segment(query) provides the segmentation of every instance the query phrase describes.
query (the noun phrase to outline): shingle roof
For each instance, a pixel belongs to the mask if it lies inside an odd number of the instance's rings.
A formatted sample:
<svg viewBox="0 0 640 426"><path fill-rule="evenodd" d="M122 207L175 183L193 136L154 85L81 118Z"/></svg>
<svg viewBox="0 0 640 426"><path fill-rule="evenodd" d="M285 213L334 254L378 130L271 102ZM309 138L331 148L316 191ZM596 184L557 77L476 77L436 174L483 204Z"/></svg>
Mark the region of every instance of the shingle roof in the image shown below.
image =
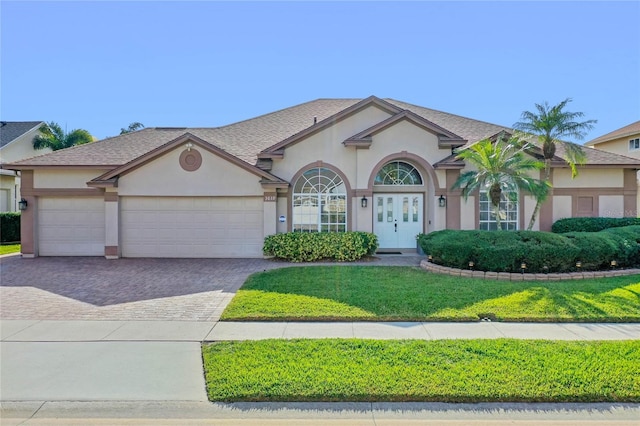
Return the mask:
<svg viewBox="0 0 640 426"><path fill-rule="evenodd" d="M35 128L39 126L44 123L41 121L26 121L22 122L14 121L0 121L0 149L22 135Z"/></svg>
<svg viewBox="0 0 640 426"><path fill-rule="evenodd" d="M590 141L584 144L588 146L592 146L596 144L623 137L628 136L640 134L640 121L637 121L621 128L601 136Z"/></svg>
<svg viewBox="0 0 640 426"><path fill-rule="evenodd" d="M319 99L225 126L213 128L149 128L87 144L73 147L14 163L17 166L99 166L116 167L127 163L181 136L188 132L251 165L256 164L258 154L264 150L313 126L316 121L319 123L362 101L362 99ZM507 127L476 120L391 99L384 100L401 109L410 111L472 143L478 140L492 136L501 131L511 129ZM639 160L591 149L585 149L588 159L587 164L628 165L640 165ZM562 148L558 148L558 155L562 154Z"/></svg>

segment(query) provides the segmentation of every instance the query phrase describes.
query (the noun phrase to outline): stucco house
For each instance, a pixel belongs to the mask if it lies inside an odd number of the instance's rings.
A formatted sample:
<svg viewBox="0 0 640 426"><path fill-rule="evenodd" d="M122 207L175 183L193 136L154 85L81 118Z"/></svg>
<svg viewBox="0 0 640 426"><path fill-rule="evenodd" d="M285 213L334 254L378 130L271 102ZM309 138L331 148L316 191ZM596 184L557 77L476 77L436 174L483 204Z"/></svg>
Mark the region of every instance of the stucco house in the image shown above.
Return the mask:
<svg viewBox="0 0 640 426"><path fill-rule="evenodd" d="M33 140L38 133L41 126L45 124L43 121L0 121L0 165L13 162L45 153L50 152L50 149L36 150L33 147ZM18 209L18 205L21 181L17 171L0 168L0 212L15 211Z"/></svg>
<svg viewBox="0 0 640 426"><path fill-rule="evenodd" d="M596 138L586 143L586 146L635 158L640 159L640 121L635 122ZM637 210L640 211L640 192L637 202ZM638 181L638 185L640 188L640 171L637 175Z"/></svg>
<svg viewBox="0 0 640 426"><path fill-rule="evenodd" d="M481 192L464 201L452 185L466 166L454 156L453 150L510 129L505 127L389 99L371 97L364 99L319 99L222 127L210 128L150 128L18 162L5 166L22 172L22 195L29 203L22 216L22 251L24 256L176 257L261 257L264 236L287 231L334 231L359 230L377 233L382 250L415 250L417 233L446 229L489 229L492 225L486 194ZM553 193L542 207L536 227L547 230L556 219L573 216L636 214L636 169L640 168L640 160L599 150L587 149L587 161L576 180L560 157L553 161ZM528 194L518 194L516 203L504 199L505 219L512 229L523 229L536 203Z"/></svg>

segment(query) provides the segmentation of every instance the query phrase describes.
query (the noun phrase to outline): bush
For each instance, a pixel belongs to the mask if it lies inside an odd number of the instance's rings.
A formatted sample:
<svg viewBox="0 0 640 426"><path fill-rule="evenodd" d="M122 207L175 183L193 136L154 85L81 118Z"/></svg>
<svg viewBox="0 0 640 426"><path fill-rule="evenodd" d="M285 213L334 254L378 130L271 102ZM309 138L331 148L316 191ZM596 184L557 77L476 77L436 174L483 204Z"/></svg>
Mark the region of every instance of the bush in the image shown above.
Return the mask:
<svg viewBox="0 0 640 426"><path fill-rule="evenodd" d="M331 233L310 233L292 232L272 235L265 238L263 249L264 254L295 262L305 262L329 259L340 261L353 261L368 255L374 254L378 246L377 237L373 233L357 232Z"/></svg>
<svg viewBox="0 0 640 426"><path fill-rule="evenodd" d="M20 242L20 212L2 212L0 215L0 242L4 243L11 242Z"/></svg>
<svg viewBox="0 0 640 426"><path fill-rule="evenodd" d="M552 232L555 233L580 232L598 232L608 228L623 227L635 225L640 225L640 218L631 218L633 217L619 218L591 217L577 217L575 218L567 218L556 221L552 226Z"/></svg>
<svg viewBox="0 0 640 426"><path fill-rule="evenodd" d="M582 262L581 270L595 270L608 268L612 260L616 260L621 267L640 266L640 226L619 227L595 233L579 232L561 234L533 231L517 231L513 232L476 230L470 231L446 230L420 235L417 240L425 253L431 255L434 263L461 269L468 269L470 260L474 262L474 269L485 271L502 272L521 272L521 263L526 263L526 271L531 273L552 272L567 272L576 270L576 262Z"/></svg>

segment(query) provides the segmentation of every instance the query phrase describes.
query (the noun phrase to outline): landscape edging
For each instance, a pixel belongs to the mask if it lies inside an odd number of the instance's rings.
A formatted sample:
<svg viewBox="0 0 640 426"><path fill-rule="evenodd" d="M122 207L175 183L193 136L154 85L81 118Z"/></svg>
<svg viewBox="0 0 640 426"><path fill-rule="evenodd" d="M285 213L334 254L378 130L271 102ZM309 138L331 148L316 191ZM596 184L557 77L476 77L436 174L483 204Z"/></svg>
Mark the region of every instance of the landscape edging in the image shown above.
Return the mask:
<svg viewBox="0 0 640 426"><path fill-rule="evenodd" d="M640 274L640 269L636 268L630 269L620 269L608 271L592 271L561 273L515 273L468 270L447 267L435 264L425 259L420 262L420 267L429 272L446 275L510 281L549 281L600 278L634 275Z"/></svg>

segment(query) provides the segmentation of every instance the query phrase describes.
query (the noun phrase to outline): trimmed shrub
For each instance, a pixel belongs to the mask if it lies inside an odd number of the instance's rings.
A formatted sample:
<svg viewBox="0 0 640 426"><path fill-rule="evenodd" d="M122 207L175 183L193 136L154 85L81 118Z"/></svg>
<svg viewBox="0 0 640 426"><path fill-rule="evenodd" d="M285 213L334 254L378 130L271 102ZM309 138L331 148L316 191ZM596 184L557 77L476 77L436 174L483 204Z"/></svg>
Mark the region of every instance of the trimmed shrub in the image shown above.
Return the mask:
<svg viewBox="0 0 640 426"><path fill-rule="evenodd" d="M0 242L4 243L11 242L20 242L20 212L2 212L0 215Z"/></svg>
<svg viewBox="0 0 640 426"><path fill-rule="evenodd" d="M526 263L526 272L534 273L551 272L568 272L576 270L576 262L581 261L581 270L595 270L608 268L612 260L616 260L621 267L640 266L640 225L609 229L599 232L576 232L561 234L533 231L482 231L478 230L466 231L446 230L419 235L418 242L426 254L431 255L434 263L461 269L468 269L470 260L474 262L474 269L485 271L502 272L521 272L521 263Z"/></svg>
<svg viewBox="0 0 640 426"><path fill-rule="evenodd" d="M308 262L326 259L331 259L339 261L353 261L368 255L374 254L378 246L376 234L361 232L326 233L315 232L311 233L291 232L272 235L265 238L263 249L265 255L272 256L294 262Z"/></svg>
<svg viewBox="0 0 640 426"><path fill-rule="evenodd" d="M609 228L622 227L636 225L640 225L640 218L634 218L630 217L620 218L590 217L577 217L575 218L567 218L556 221L552 226L552 232L555 233L580 232L598 232Z"/></svg>

